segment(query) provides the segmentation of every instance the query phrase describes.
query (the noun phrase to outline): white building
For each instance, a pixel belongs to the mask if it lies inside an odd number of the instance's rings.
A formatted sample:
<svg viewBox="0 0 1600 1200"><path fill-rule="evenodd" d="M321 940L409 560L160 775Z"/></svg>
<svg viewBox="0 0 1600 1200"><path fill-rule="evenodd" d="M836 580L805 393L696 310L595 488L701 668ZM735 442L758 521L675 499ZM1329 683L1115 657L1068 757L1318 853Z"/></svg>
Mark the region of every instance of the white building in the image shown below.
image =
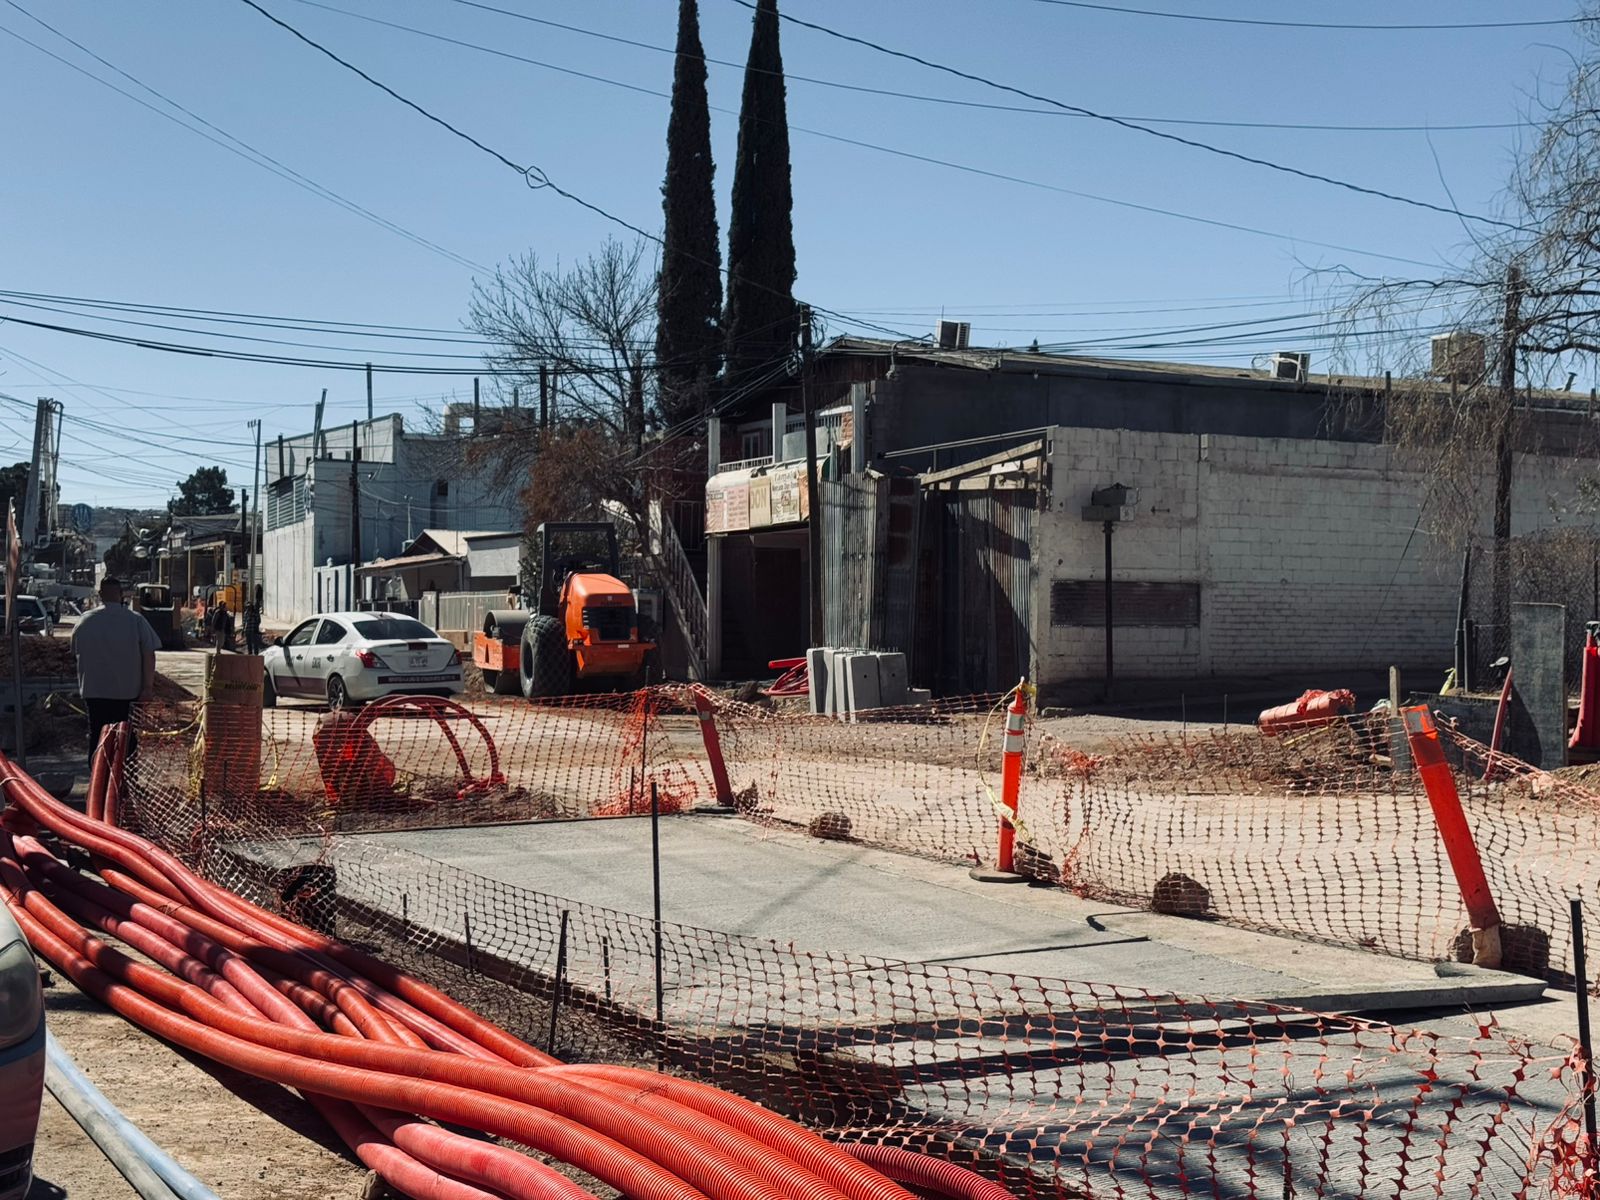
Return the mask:
<svg viewBox="0 0 1600 1200"><path fill-rule="evenodd" d="M365 595L367 585L353 569L360 562L399 557L423 530L500 530L520 527L516 496L495 486L490 472L469 462L470 436L406 432L401 415L391 414L374 420L324 429L319 435L277 439L263 447L265 463L263 562L263 619L274 625L291 624L314 612L348 608Z"/></svg>

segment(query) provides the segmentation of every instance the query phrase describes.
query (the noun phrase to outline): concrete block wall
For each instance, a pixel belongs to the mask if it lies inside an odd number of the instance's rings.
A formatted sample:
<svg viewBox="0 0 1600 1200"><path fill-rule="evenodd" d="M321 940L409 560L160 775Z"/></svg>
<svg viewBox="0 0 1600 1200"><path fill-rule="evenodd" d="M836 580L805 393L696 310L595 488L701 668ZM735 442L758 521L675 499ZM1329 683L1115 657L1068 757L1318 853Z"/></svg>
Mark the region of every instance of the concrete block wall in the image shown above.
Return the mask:
<svg viewBox="0 0 1600 1200"><path fill-rule="evenodd" d="M1103 529L1080 516L1092 490L1117 481L1138 489L1137 512L1114 531L1114 579L1200 584L1200 626L1117 628L1116 669L1124 679L1256 674L1378 665L1437 667L1449 661L1460 564L1420 509L1425 489L1422 471L1385 446L1311 440L1058 428L1054 433L1050 501L1035 530L1039 582L1033 621L1037 675L1043 685L1101 678L1104 660L1103 630L1050 624L1050 585L1055 579L1103 581ZM1573 460L1519 455L1514 476L1513 527L1518 534L1563 524L1594 524L1578 501Z"/></svg>

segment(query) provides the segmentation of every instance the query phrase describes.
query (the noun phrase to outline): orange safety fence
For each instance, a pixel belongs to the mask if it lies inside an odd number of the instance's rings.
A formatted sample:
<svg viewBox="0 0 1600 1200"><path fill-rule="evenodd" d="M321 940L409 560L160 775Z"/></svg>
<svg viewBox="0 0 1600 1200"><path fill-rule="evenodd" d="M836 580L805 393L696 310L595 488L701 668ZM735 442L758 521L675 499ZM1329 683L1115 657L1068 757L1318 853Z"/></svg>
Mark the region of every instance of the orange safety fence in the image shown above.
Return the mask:
<svg viewBox="0 0 1600 1200"><path fill-rule="evenodd" d="M1488 1022L1459 1037L1227 998L1210 999L805 948L674 924L661 929L666 986L657 1020L653 921L489 878L341 828L318 782L286 822L283 783L217 804L195 792L187 712L147 711L120 822L164 844L214 881L373 950L442 987L517 1034L566 1058L657 1066L731 1088L838 1138L934 1151L994 1178L1021 1198L1593 1196L1577 1119L1577 1072L1572 1046L1523 1043ZM1374 787L1375 764L1354 765L1355 750L1378 753L1370 728L1347 723L1336 763L1268 804L1253 801L1283 787L1281 748L1246 753L1237 737L1197 740L1181 790L1161 739L1132 742L1123 768L1073 760L1039 737L1023 793L1021 840L1048 838L1070 884L1102 877L1134 899L1172 866L1187 869L1242 923L1270 926L1269 898L1239 903L1229 889L1248 887L1250 865L1288 862L1259 850L1298 801L1325 825L1399 810L1402 791ZM994 820L975 752L988 704L854 726L732 710L722 721L741 806L753 815L807 826L820 813L852 814L852 834L911 849L917 827L939 830L919 851L958 860ZM629 733L638 705L592 703L498 714L528 762L520 786L550 794L551 816L585 816L609 804L637 749ZM693 757L694 720L646 706L644 775L678 784L684 802L705 802L710 784ZM450 771L424 754L421 725L375 734L398 773L439 783ZM897 761L912 783L887 798L869 791L851 808L851 776L893 779ZM1126 803L1169 790L1185 820L1161 813L1131 824ZM1329 911L1323 937L1384 928L1397 914L1376 909L1354 925ZM1182 833L1182 853L1136 874L1155 832ZM1397 862L1403 836L1425 829L1390 818L1383 866ZM1294 876L1300 888L1339 858L1307 853ZM1427 903L1449 906L1417 887L1415 930ZM1201 772L1218 771L1229 786L1205 792ZM1256 850L1217 840L1254 831ZM1205 843L1221 867L1211 872L1198 860ZM1246 799L1239 816L1207 811ZM1324 877L1316 886L1333 899L1340 882ZM574 750L547 739L567 728ZM833 756L832 775L808 764Z"/></svg>
<svg viewBox="0 0 1600 1200"><path fill-rule="evenodd" d="M859 714L851 722L733 701L680 685L627 695L579 697L535 705L512 699L471 702L472 720L440 721L418 713L373 720L366 730L388 767L354 772L335 790L317 751L317 730L339 719L310 709L279 708L265 712L260 786L251 803L285 833L370 832L607 816L646 812L653 783L668 814L717 803L719 790L694 700L709 701L732 805L746 819L953 863L993 864L1000 825L1004 718L1000 697L975 697ZM1107 901L1210 917L1248 928L1423 960L1469 957L1468 918L1426 795L1395 726L1382 714L1358 714L1273 738L1248 727L1109 737L1085 751L1059 734L1060 721L1028 722L1014 861L1019 872ZM1600 796L1580 778L1546 774L1498 754L1487 782L1488 749L1445 726L1440 730L1500 914L1506 967L1570 984L1567 901L1576 894L1600 912ZM227 825L232 805L204 795L196 756L231 754L228 746L194 747L181 738L153 739L164 772L183 774L198 822ZM176 729L192 714L177 708L166 718Z"/></svg>

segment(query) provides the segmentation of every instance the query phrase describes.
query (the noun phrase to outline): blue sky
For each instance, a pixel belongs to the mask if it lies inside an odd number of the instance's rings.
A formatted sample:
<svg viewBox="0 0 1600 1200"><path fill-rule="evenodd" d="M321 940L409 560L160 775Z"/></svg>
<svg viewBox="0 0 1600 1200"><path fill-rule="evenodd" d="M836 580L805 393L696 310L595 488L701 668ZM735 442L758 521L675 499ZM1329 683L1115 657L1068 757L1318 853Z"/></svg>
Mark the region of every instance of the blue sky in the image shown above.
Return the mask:
<svg viewBox="0 0 1600 1200"><path fill-rule="evenodd" d="M800 296L917 335L944 315L973 321L975 343L1074 343L1215 322L1288 317L1331 307L1329 266L1411 276L1448 262L1471 249L1461 220L1291 177L1081 118L957 106L805 83L796 76L991 105L1029 102L785 24ZM1443 130L1440 125L1516 123L1557 88L1580 41L1575 27L1407 31L1307 30L1190 22L1080 9L1038 0L782 0L783 11L1096 111L1132 118L1434 127L1434 133L1156 126L1234 150L1482 215L1492 213L1526 129ZM460 329L475 268L399 236L218 147L15 39L0 36L13 113L1 145L0 212L8 231L3 289L363 323ZM109 62L316 183L484 269L524 250L571 259L621 230L512 172L349 74L235 0L15 0ZM537 163L558 184L643 227L657 228L667 106L671 55L475 9L456 0L329 0L329 5L551 64L545 68L419 37L299 0L260 0L271 11L516 161ZM326 386L332 423L365 411L360 373L207 360L68 336L0 323L0 392L25 404L0 403L0 462L27 456L32 399L46 393L65 402L63 498L97 504L161 503L193 467L219 461L236 486L249 483L248 419L260 417L266 437L307 431L317 394ZM1382 23L1567 18L1571 0L1350 0L1337 6L1237 0L1125 0L1135 6L1228 16ZM495 0L500 8L670 49L676 0ZM712 65L713 135L725 235L741 71ZM707 56L743 63L751 13L733 0L700 0ZM0 26L161 108L161 103L4 2ZM471 380L380 374L376 408L414 416ZM342 348L285 351L360 361L395 357L395 342L267 330L268 335ZM1263 335L1261 344L1169 351L1160 357L1249 362L1253 354L1297 348L1294 335ZM0 314L130 334L137 329L0 301ZM1270 231L1268 238L1049 190L1065 189ZM1037 187L904 157L915 154L1030 181ZM551 66L606 77L646 93L556 72ZM145 329L151 338L193 342L191 335Z"/></svg>

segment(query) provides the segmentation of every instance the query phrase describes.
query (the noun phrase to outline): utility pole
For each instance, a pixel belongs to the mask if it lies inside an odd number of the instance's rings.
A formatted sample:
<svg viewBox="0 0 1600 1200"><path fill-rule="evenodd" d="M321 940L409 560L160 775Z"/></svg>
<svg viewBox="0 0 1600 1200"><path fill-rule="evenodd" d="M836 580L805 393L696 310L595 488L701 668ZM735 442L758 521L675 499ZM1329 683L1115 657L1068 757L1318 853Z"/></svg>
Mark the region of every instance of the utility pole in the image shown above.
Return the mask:
<svg viewBox="0 0 1600 1200"><path fill-rule="evenodd" d="M252 419L247 424L255 433L255 445L252 486L253 509L249 515L246 535L247 551L247 564L246 583L248 600L254 601L257 582L257 548L259 540L259 527L262 456L261 436L262 424L260 419Z"/></svg>
<svg viewBox="0 0 1600 1200"><path fill-rule="evenodd" d="M808 535L810 615L810 646L815 647L825 645L826 637L822 566L823 545L821 524L822 512L819 500L815 400L811 377L812 337L812 316L809 306L801 306L799 327L800 339L802 401L805 417L806 489L808 508Z"/></svg>
<svg viewBox="0 0 1600 1200"><path fill-rule="evenodd" d="M541 363L539 367L539 428L541 436L541 449L543 445L543 437L548 429L549 419L549 390L550 384L547 364Z"/></svg>
<svg viewBox="0 0 1600 1200"><path fill-rule="evenodd" d="M244 540L244 587L236 609L236 615L241 614L250 597L250 582L253 569L253 557L249 534L250 530L250 489L240 488L240 530ZM225 585L234 585L233 572L229 571Z"/></svg>
<svg viewBox="0 0 1600 1200"><path fill-rule="evenodd" d="M374 420L373 373L372 363L368 362L365 366L366 401L367 413L367 420L369 424Z"/></svg>
<svg viewBox="0 0 1600 1200"><path fill-rule="evenodd" d="M1520 266L1512 262L1506 273L1500 368L1496 402L1495 482L1493 527L1494 547L1492 574L1492 602L1497 657L1510 653L1510 574L1511 500L1513 465L1512 429L1516 399L1516 373L1520 336L1520 311L1523 283Z"/></svg>
<svg viewBox="0 0 1600 1200"><path fill-rule="evenodd" d="M351 582L351 608L357 608L356 596L362 557L358 465L360 461L360 447L357 439L358 423L352 421L351 468L350 476L351 524L350 534L352 567Z"/></svg>

